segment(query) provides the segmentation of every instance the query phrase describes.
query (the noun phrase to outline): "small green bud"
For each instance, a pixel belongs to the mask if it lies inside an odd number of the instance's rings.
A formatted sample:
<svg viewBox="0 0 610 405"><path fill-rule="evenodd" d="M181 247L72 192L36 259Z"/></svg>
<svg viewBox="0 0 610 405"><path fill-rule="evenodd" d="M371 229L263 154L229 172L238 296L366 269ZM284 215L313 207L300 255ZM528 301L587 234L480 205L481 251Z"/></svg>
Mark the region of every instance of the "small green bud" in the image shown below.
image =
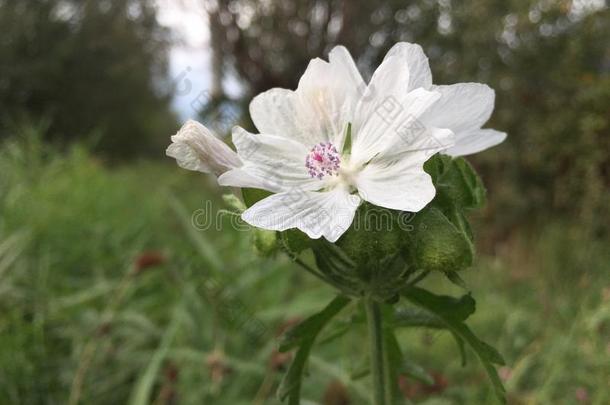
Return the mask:
<svg viewBox="0 0 610 405"><path fill-rule="evenodd" d="M252 228L252 240L255 251L257 254L263 257L269 257L273 255L277 250L278 246L277 235L275 231L271 231L258 228Z"/></svg>
<svg viewBox="0 0 610 405"><path fill-rule="evenodd" d="M351 258L358 266L367 268L376 267L386 258L397 254L400 250L404 240L404 236L402 230L400 229L397 217L398 213L391 210L378 207L366 203L361 205L356 213L354 222L349 230L338 240L337 244L347 256Z"/></svg>
<svg viewBox="0 0 610 405"><path fill-rule="evenodd" d="M471 265L474 257L474 251L472 243L468 234L453 224L439 209L432 207L423 210L417 214L414 221L415 229L411 236L409 247L405 252L408 261L413 263L416 267L424 270L448 272L461 270Z"/></svg>
<svg viewBox="0 0 610 405"><path fill-rule="evenodd" d="M239 213L245 211L247 207L245 205L238 197L233 194L224 194L222 197L226 205L233 210Z"/></svg>

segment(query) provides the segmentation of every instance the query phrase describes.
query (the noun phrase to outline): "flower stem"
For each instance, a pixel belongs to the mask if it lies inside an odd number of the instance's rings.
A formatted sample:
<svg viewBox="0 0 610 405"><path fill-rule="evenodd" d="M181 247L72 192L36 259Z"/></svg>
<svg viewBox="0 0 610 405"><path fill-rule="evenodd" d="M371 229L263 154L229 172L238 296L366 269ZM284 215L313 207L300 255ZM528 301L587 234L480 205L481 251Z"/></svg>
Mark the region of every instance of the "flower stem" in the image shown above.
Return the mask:
<svg viewBox="0 0 610 405"><path fill-rule="evenodd" d="M373 381L373 405L390 405L386 400L385 395L386 381L388 377L386 363L387 358L384 353L383 319L380 304L368 297L364 299L369 335L371 373Z"/></svg>

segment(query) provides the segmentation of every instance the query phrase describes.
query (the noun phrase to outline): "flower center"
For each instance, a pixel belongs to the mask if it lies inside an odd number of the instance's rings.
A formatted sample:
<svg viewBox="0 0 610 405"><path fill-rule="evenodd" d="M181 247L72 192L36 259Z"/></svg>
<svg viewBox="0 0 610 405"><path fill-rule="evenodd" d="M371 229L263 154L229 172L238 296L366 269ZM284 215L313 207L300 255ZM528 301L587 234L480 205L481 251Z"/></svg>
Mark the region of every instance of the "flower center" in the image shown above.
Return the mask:
<svg viewBox="0 0 610 405"><path fill-rule="evenodd" d="M330 142L322 142L313 147L306 157L305 165L311 177L321 179L327 175L332 176L338 174L341 162L339 154L334 145Z"/></svg>

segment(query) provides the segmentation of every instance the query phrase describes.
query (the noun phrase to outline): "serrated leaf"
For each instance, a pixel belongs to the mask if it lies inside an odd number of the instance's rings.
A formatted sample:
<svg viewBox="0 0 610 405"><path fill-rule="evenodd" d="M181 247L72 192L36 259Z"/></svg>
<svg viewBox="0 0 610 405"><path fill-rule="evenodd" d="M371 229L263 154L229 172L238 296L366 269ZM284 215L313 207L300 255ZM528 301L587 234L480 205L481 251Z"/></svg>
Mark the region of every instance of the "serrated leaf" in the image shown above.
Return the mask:
<svg viewBox="0 0 610 405"><path fill-rule="evenodd" d="M255 204L257 202L273 194L271 192L264 190L252 188L242 188L241 190L244 203L248 208Z"/></svg>
<svg viewBox="0 0 610 405"><path fill-rule="evenodd" d="M447 328L456 336L471 347L481 362L493 386L497 397L502 403L506 403L505 390L493 364L504 365L505 363L501 355L491 346L477 338L467 325L462 322L474 311L474 301L468 294L459 299L446 296L438 296L420 288L412 287L403 291L403 296L416 305L426 309L437 316L444 322ZM461 302L462 304L456 307L456 302Z"/></svg>
<svg viewBox="0 0 610 405"><path fill-rule="evenodd" d="M280 345L280 351L284 351L297 346L299 347L291 364L287 372L284 376L278 388L277 395L280 401L289 400L289 405L299 405L300 401L300 392L304 368L312 347L316 338L325 325L343 308L349 303L349 299L344 296L338 296L320 312L308 318L285 335L284 340Z"/></svg>

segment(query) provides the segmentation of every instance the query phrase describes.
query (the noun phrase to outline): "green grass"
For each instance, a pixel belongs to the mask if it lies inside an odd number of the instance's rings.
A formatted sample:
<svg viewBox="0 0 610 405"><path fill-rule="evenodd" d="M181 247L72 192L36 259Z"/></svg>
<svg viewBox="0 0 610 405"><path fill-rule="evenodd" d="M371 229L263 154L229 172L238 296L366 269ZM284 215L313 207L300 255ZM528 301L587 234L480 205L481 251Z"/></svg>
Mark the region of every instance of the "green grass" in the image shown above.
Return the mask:
<svg viewBox="0 0 610 405"><path fill-rule="evenodd" d="M198 231L191 224L191 214L210 200L215 209L223 208L219 190L211 179L175 168L172 163L140 163L110 169L77 146L60 154L32 137L3 145L0 155L0 404L128 403L133 404L271 404L287 360L275 353L276 337L281 326L323 307L333 297L333 291L280 256L266 260L253 254L250 232L233 230L225 216L223 230ZM478 310L469 323L479 335L499 348L509 363L500 373L505 377L510 404L575 404L586 392L588 404L610 404L610 254L607 240L595 240L578 227L558 223L515 236L499 245L494 255L482 255L476 267L463 274L478 302ZM446 333L431 331L402 331L399 337L406 354L446 383L428 389L409 380L406 387L415 403L493 404L493 396L481 368L471 354L467 366L462 368L456 346ZM339 404L345 388L353 404L365 403L370 389L368 378L350 378L364 364L365 330L360 325L342 338L314 347L303 396L314 403ZM464 292L434 276L425 284L436 291ZM156 266L138 268L144 254L151 260L163 258Z"/></svg>

